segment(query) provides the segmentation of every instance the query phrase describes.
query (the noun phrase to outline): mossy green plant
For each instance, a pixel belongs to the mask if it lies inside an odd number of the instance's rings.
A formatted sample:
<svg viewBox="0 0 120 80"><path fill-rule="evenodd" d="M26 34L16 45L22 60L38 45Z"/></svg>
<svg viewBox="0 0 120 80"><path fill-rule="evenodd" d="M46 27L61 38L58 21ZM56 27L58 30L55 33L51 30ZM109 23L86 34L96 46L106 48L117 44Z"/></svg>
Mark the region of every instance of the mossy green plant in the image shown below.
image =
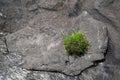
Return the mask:
<svg viewBox="0 0 120 80"><path fill-rule="evenodd" d="M86 37L85 38L85 34L84 36L81 32L75 32L73 33L69 36L65 36L64 39L64 45L66 50L69 55L77 56L81 56L82 55L87 51L89 44L89 43Z"/></svg>

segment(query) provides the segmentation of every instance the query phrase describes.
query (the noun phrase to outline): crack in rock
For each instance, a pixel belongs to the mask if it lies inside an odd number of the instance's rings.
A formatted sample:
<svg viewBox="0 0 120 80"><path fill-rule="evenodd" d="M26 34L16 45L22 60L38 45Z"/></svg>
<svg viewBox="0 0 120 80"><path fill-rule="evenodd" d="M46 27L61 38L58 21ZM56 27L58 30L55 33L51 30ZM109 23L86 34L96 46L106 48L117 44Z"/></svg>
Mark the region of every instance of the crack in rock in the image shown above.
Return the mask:
<svg viewBox="0 0 120 80"><path fill-rule="evenodd" d="M54 11L59 12L68 16L69 17L74 17L78 16L81 12L82 6L82 4L80 0L76 0L72 2L72 1L67 0L65 1L57 1L57 2L52 4L51 2L45 6L46 2L43 2L43 4L41 3L31 5L28 9L30 11L35 11L39 9L43 9L49 11Z"/></svg>

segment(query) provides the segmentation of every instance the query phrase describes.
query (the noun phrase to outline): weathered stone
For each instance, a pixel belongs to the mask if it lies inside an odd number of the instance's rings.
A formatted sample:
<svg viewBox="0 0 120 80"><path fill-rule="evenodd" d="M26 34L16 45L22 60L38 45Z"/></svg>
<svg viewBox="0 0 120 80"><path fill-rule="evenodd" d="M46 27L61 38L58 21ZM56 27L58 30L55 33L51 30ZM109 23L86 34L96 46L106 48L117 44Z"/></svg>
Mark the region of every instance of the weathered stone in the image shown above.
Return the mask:
<svg viewBox="0 0 120 80"><path fill-rule="evenodd" d="M101 15L106 16L106 17L109 22L109 24L113 25L110 27L108 27L108 30L110 35L109 36L111 39L113 46L114 44L114 47L115 51L114 49L115 57L119 59L120 58L120 54L118 54L120 51L119 47L120 49L120 43L117 42L120 41L120 36L119 38L120 32L119 34L120 29L119 25L120 27L120 14L119 16L120 12L120 0L104 0L106 1L102 0L100 4L99 2L99 5L95 7L101 14Z"/></svg>
<svg viewBox="0 0 120 80"><path fill-rule="evenodd" d="M66 3L67 0L65 1L59 0L0 0L0 31L4 32L8 32L12 33L17 31L26 27L26 24L29 25L35 29L36 26L37 27L42 26L42 28L36 28L36 29L40 29L42 33L44 32L51 35L52 36L54 36L57 31L55 30L57 29L54 30L52 35L50 34L53 28L52 29L53 25L58 28L60 28L56 30L60 31L62 27L64 30L64 26L68 25L65 31L67 30L71 32L73 32L69 30L70 26L75 26L72 24L75 22L74 17L76 17L80 15L81 7L82 9L83 10L87 10L94 18L110 25L107 26L108 31L109 43L108 48L106 54L107 52L106 58L104 63L103 61L103 67L100 67L100 64L95 67L90 68L82 72L80 76L80 80L119 80L119 70L120 68L116 68L120 66L119 61L120 63L120 47L119 43L120 39L119 35L120 35L119 31L120 29L119 24L120 20L119 13L120 13L119 6L119 0L72 0L68 0L70 2ZM14 67L12 66L19 64L17 63L22 61L18 59L21 57L15 57L20 54L13 55L11 52L10 55L7 55L8 60L4 59L5 55L3 55L5 48L3 49L3 47L5 47L3 42L2 40L2 45L1 50L4 49L0 53L0 80L17 80L21 79L22 80L27 80L23 77L25 77L27 73L24 74L24 71L18 67ZM49 80L51 76L53 77L52 80L61 80L59 79L68 80L66 79L71 80L71 77L69 78L65 77L67 76L61 75L60 78L58 73L54 74L54 72L53 71L53 76L51 75L47 72L45 73L40 71L40 73L36 71L31 73L31 77L27 79L37 79L35 80L43 79L47 79ZM63 14L69 16L74 21L69 21L63 15ZM64 5L58 6L57 5L60 3L64 3ZM70 57L70 61L74 61L74 59ZM45 26L51 25L49 24L52 24L50 28ZM84 5L80 5L82 4L78 2L84 1L81 3ZM100 55L104 57L102 54L98 54ZM62 13L62 19L61 16L61 11ZM7 64L3 64L4 62L7 63ZM31 22L35 22L33 23L31 25ZM49 75L50 77L46 77ZM55 14L52 13L55 12ZM42 17L42 18L38 18L40 17ZM48 30L51 29L51 31ZM100 57L99 57L99 58L103 59ZM53 17L56 16L58 17ZM1 38L1 33L0 36ZM42 76L40 75L43 74ZM10 76L9 78L7 77ZM38 16L39 13L39 17Z"/></svg>
<svg viewBox="0 0 120 80"><path fill-rule="evenodd" d="M77 76L73 77L68 76L63 74L58 73L46 72L41 72L39 71L35 72L37 71L32 71L32 72L28 74L27 79L28 80L79 80L79 78Z"/></svg>
<svg viewBox="0 0 120 80"><path fill-rule="evenodd" d="M83 74L84 78L79 78L82 80L118 80L120 79L119 76L119 69L120 63L119 65L120 59L120 45L119 43L120 39L119 34L120 36L120 15L119 17L120 11L120 1L118 0L85 0L86 2L86 4L82 4L87 8L84 9L88 10L91 15L96 19L108 24L109 26L107 27L108 31L109 42L108 47L107 54L105 59L106 59L104 63L103 62L103 67L98 67L95 72L94 70L96 67L91 70L90 68L87 73L87 70L85 75L83 71ZM91 73L88 72L91 71ZM94 75L93 73L94 71ZM100 69L102 70L99 70Z"/></svg>
<svg viewBox="0 0 120 80"><path fill-rule="evenodd" d="M72 19L66 19L66 22L71 21L71 26L65 24L62 25L62 28L59 28L60 25L56 26L54 26L56 23L50 23L49 20L44 22L48 24L46 25L42 25L46 27L37 26L35 27L27 27L18 31L7 36L6 37L8 48L10 52L15 52L23 55L23 59L25 62L23 65L24 68L28 69L37 70L52 71L56 71L64 73L68 75L76 75L80 73L83 70L93 65L94 65L93 62L99 60L104 59L104 53L106 52L107 46L107 42L108 40L106 27L107 25L103 23L92 18L87 12L83 12L79 17ZM85 35L89 41L90 46L87 52L84 56L75 58L68 56L64 48L63 40L63 36L66 34L72 33L76 28L79 28ZM68 30L66 29L68 26L70 27ZM59 19L64 19L65 17L61 18ZM56 21L56 19L53 19L53 21ZM39 23L39 22L35 24L38 25ZM59 23L60 24L59 20L57 23ZM31 23L31 25L29 24L31 26L33 25ZM38 20L39 18L35 19ZM63 31L64 33L64 34L62 33Z"/></svg>
<svg viewBox="0 0 120 80"><path fill-rule="evenodd" d="M0 38L0 52L5 54L8 53L7 47L5 43L5 39L4 38Z"/></svg>
<svg viewBox="0 0 120 80"><path fill-rule="evenodd" d="M43 0L39 1L35 4L29 6L28 9L29 11L33 11L37 10L42 9L50 11L55 11L56 13L56 11L64 15L66 15L70 17L77 16L80 14L82 6L82 4L81 0L73 0L75 1L71 0Z"/></svg>
<svg viewBox="0 0 120 80"><path fill-rule="evenodd" d="M61 10L67 8L65 9L70 8L74 8L74 6L78 3L76 2L80 2L77 0L73 0L75 1L69 0L42 0L40 1L39 1L38 5L41 7L46 8L58 10Z"/></svg>
<svg viewBox="0 0 120 80"><path fill-rule="evenodd" d="M80 80L110 80L112 76L108 76L107 72L104 70L106 70L103 65L105 64L102 63L98 65L98 66L90 68L90 69L85 71L82 73L81 74L79 77L80 77Z"/></svg>
<svg viewBox="0 0 120 80"><path fill-rule="evenodd" d="M9 54L5 56L4 55L0 55L0 80L25 80L27 76L28 72L29 73L31 72L26 70L27 69L23 69L17 66L20 65L22 61L21 60L21 56L17 54L13 53L12 53L10 54Z"/></svg>

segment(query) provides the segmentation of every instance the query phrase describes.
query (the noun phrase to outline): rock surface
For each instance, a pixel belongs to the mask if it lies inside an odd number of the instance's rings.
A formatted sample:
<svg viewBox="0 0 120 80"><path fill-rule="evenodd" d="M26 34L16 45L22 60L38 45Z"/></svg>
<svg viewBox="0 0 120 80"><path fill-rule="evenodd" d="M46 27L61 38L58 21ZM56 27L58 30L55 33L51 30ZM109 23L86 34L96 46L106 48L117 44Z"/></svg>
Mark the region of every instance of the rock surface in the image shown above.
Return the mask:
<svg viewBox="0 0 120 80"><path fill-rule="evenodd" d="M79 80L79 77L75 76L77 77L72 77L68 76L58 73L44 72L36 71L38 72L34 71L31 71L33 72L29 73L26 79L29 80Z"/></svg>
<svg viewBox="0 0 120 80"><path fill-rule="evenodd" d="M20 30L16 32L6 36L6 40L9 52L15 52L23 55L23 59L25 62L23 65L24 68L32 70L49 71L56 71L67 74L68 75L76 75L80 74L81 71L95 64L92 62L104 59L104 53L106 52L108 39L107 34L107 28L106 30L107 25L92 18L87 12L84 12L76 19L74 19L75 23L71 23L76 26L69 26L70 28L67 30L68 25L67 25L60 26L64 28L58 28L59 24L56 29L56 26L53 26L57 23L49 23L49 20L44 22L49 24L43 25L44 26L46 26L43 29L42 25L38 27L38 26L34 28L27 27ZM67 54L64 48L63 38L66 32L66 34L68 34L74 31L75 28L77 28L85 34L88 39L90 46L87 52L84 56L76 58L67 55ZM58 21L58 19L54 19L51 21ZM37 21L39 20L35 17L34 20L37 19ZM62 23L58 22L56 22L60 24ZM40 23L36 23L36 25ZM65 22L68 24L67 21ZM40 29L35 29L38 28L39 28ZM72 22L73 22L73 20L71 21ZM69 19L68 20L70 21ZM62 33L63 32L65 33Z"/></svg>
<svg viewBox="0 0 120 80"><path fill-rule="evenodd" d="M119 46L120 36L119 38L120 32L119 33L120 28L119 24L120 18L119 13L120 1L118 0L68 0L0 0L0 38L1 36L1 32L3 33L7 33L9 36L9 33L14 33L12 34L18 33L18 32L28 28L27 26L29 26L34 32L34 30L39 32L39 29L42 30L40 33L46 33L51 35L49 36L54 36L58 30L59 31L65 33L69 31L69 33L73 32L71 30L75 25L78 29L80 19L78 19L83 11L84 10L88 11L88 12L94 19L94 20L106 25L108 32L109 41L108 48L106 52L105 62L99 63L99 61L94 63L99 65L93 67L90 67L81 72L78 76L74 77L67 76L61 73L51 72L47 72L36 70L27 70L20 67L21 66L23 66L24 61L25 57L17 52L9 52L6 43L6 42L3 37L1 42L0 40L0 80L32 80L30 79L39 80L89 80L119 80L120 78L120 53L120 44ZM48 31L50 28L52 29L49 31L53 33L53 34L48 33ZM61 30L63 29L65 28L65 32ZM49 29L45 26L50 26ZM68 27L70 26L74 26L72 28ZM54 29L50 27L53 27L54 25ZM65 27L63 26L68 26L67 28ZM51 31L54 30L53 32Z"/></svg>
<svg viewBox="0 0 120 80"><path fill-rule="evenodd" d="M23 61L22 60L22 56L15 53L13 53L7 54L9 53L6 54L4 50L3 51L3 46L0 51L0 80L25 80L26 78L28 73L30 73L30 71L28 71L17 66L20 65L21 65ZM2 45L6 46L5 45L3 41L0 40L0 42L3 42L1 43L0 44L0 48ZM4 48L7 49L5 47Z"/></svg>
<svg viewBox="0 0 120 80"><path fill-rule="evenodd" d="M101 1L100 6L95 8L98 10L99 10L99 11L102 15L106 16L106 17L109 21L109 23L114 27L108 27L108 30L112 32L109 32L111 40L114 45L115 49L114 51L115 55L115 57L119 59L120 58L120 54L116 54L119 52L120 52L120 48L119 50L120 46L120 43L118 42L120 39L119 35L120 33L119 34L120 28L119 29L120 23L120 15L119 17L120 11L120 1L118 0L113 0L107 1L108 0L104 1Z"/></svg>

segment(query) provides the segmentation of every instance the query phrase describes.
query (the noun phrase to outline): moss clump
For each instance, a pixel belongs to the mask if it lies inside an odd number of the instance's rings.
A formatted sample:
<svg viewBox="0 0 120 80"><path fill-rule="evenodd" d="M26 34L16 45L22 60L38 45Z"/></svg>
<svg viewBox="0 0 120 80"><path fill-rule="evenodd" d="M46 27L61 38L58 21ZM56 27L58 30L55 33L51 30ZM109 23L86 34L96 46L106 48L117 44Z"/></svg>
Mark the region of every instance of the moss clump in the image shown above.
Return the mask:
<svg viewBox="0 0 120 80"><path fill-rule="evenodd" d="M73 34L69 36L65 36L64 41L64 45L66 50L69 55L78 56L83 55L88 48L88 44L89 46L88 41L85 37L81 32L74 32Z"/></svg>

